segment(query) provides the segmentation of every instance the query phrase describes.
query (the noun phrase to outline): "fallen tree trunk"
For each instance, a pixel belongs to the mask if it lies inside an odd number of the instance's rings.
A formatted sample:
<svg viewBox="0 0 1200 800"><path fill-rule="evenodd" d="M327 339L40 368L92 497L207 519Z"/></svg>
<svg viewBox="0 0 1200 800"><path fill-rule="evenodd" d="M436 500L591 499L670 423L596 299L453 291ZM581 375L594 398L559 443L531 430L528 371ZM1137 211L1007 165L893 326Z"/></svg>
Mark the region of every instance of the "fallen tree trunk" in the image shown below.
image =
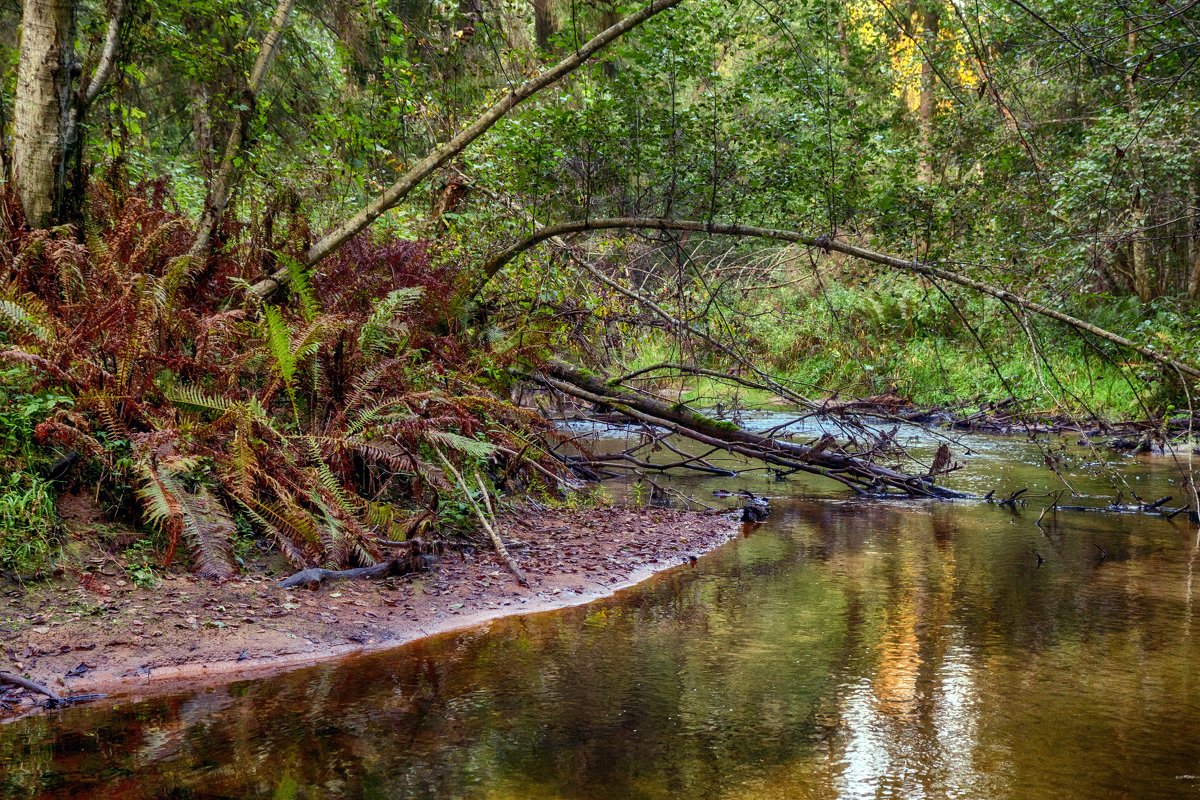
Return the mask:
<svg viewBox="0 0 1200 800"><path fill-rule="evenodd" d="M838 482L860 494L898 494L909 497L966 498L970 495L935 485L929 476L907 474L873 463L865 458L770 437L744 430L735 425L696 414L680 405L669 405L659 400L615 386L575 366L556 360L549 360L535 378L547 386L582 400L609 407L636 421L666 429L695 441L770 464L784 471L821 475Z"/></svg>
<svg viewBox="0 0 1200 800"><path fill-rule="evenodd" d="M1145 346L1092 324L1020 296L1006 289L981 282L961 274L915 260L908 260L840 242L833 238L824 236L812 237L791 231L724 223L648 218L604 218L566 222L544 227L489 259L483 267L481 281L476 291L518 255L544 241L569 234L590 231L620 229L643 229L669 231L689 231L713 234L772 239L840 253L935 280L956 284L1062 323L1132 351L1180 374L1200 380L1200 368L1157 352Z"/></svg>

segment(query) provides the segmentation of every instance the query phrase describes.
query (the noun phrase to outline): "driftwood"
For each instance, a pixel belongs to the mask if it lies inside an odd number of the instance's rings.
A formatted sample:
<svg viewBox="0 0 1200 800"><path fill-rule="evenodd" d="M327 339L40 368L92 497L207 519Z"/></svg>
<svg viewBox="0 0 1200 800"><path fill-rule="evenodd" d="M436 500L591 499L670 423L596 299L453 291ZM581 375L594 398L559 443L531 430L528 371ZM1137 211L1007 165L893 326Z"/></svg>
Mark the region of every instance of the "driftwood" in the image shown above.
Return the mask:
<svg viewBox="0 0 1200 800"><path fill-rule="evenodd" d="M4 671L0 671L0 683L17 686L34 693L44 695L54 702L59 703L63 702L64 698L46 686L13 673Z"/></svg>
<svg viewBox="0 0 1200 800"><path fill-rule="evenodd" d="M1125 503L1120 495L1112 502L1104 506L1063 505L1059 502L1063 492L1053 494L1054 500L1042 510L1035 524L1040 524L1047 514L1062 512L1114 514L1134 514L1155 516L1170 520L1185 514L1187 519L1193 522L1200 521L1200 516L1187 505L1177 508L1172 508L1166 505L1174 498L1165 496L1151 502L1146 502L1135 496L1135 503ZM1025 501L1022 497L1027 491L1026 487L1011 493L1006 499L994 499L994 492L989 492L983 499L998 506L1011 508L1015 511L1018 504L1024 506Z"/></svg>
<svg viewBox="0 0 1200 800"><path fill-rule="evenodd" d="M328 582L352 579L369 579L408 574L427 568L435 557L414 552L401 557L397 557L369 566L343 570L334 570L319 568L309 568L296 573L282 580L279 586L286 589L300 587L314 589Z"/></svg>
<svg viewBox="0 0 1200 800"><path fill-rule="evenodd" d="M665 429L695 441L764 462L783 472L801 472L823 476L839 482L860 494L897 494L907 497L966 498L972 495L937 486L929 475L910 475L873 463L868 459L820 446L809 446L744 430L735 425L696 414L679 405L671 405L649 396L626 390L565 362L550 359L535 378L549 387L586 401L612 409L635 421Z"/></svg>

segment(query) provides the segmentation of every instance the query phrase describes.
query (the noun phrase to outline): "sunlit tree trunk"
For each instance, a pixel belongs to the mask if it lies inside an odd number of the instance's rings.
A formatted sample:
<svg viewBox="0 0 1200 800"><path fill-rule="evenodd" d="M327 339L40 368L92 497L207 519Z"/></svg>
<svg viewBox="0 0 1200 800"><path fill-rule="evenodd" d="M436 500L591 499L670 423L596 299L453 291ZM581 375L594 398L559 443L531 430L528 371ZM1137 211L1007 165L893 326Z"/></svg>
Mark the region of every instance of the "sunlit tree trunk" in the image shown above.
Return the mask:
<svg viewBox="0 0 1200 800"><path fill-rule="evenodd" d="M66 136L71 114L73 71L78 69L74 57L75 4L73 0L25 0L21 28L21 45L14 104L12 169L12 182L29 224L35 228L48 227L56 222L62 208L67 169Z"/></svg>
<svg viewBox="0 0 1200 800"><path fill-rule="evenodd" d="M921 37L925 53L922 61L920 91L918 106L918 144L919 148L918 177L920 182L927 185L932 183L934 155L932 151L935 121L935 71L931 60L936 44L940 22L937 9L932 3L925 6L921 11L922 23Z"/></svg>

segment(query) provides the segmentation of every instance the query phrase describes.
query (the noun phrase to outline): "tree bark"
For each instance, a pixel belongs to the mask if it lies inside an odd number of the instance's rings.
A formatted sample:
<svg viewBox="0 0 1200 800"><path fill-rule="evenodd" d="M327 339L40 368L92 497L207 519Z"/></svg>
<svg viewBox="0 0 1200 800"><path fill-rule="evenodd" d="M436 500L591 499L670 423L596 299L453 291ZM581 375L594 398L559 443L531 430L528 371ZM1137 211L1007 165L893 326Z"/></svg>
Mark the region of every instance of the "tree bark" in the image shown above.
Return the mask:
<svg viewBox="0 0 1200 800"><path fill-rule="evenodd" d="M836 252L931 279L956 284L1067 325L1137 353L1183 376L1200 379L1200 368L1188 363L1157 352L1145 346L1092 324L1015 294L1009 291L921 261L909 260L840 242L825 236L813 237L791 231L751 226L710 222L632 217L628 218L606 218L574 221L544 227L489 259L483 266L481 281L476 291L501 269L520 254L543 241L573 233L588 231L620 229L643 229L669 231L692 231L710 234L765 238L819 248L827 252Z"/></svg>
<svg viewBox="0 0 1200 800"><path fill-rule="evenodd" d="M110 17L99 61L89 81L79 81L79 91L74 90L81 68L75 59L74 42L77 10L75 0L25 0L22 20L20 54L13 123L14 133L12 181L29 225L37 229L77 219L81 211L86 174L83 168L81 131L87 110L96 101L116 69L121 39L121 31L129 10L130 0L113 0L110 6Z"/></svg>
<svg viewBox="0 0 1200 800"><path fill-rule="evenodd" d="M526 100L575 70L603 48L629 31L658 14L679 4L683 0L654 0L647 5L591 39L553 67L541 73L502 98L446 143L435 149L414 165L396 182L356 214L336 227L308 249L305 258L306 264L311 267L327 257L401 201L429 175L459 154L476 139L491 128L511 110ZM284 285L288 279L288 270L283 269L252 286L249 293L264 300Z"/></svg>
<svg viewBox="0 0 1200 800"><path fill-rule="evenodd" d="M80 85L80 89L72 97L63 134L63 169L60 176L62 183L60 192L62 200L56 212L59 222L76 221L81 220L87 176L83 155L84 142L82 132L87 112L103 90L116 68L119 48L121 43L121 30L128 12L131 0L112 0L109 21L100 58L90 79Z"/></svg>
<svg viewBox="0 0 1200 800"><path fill-rule="evenodd" d="M538 48L542 50L550 50L550 38L557 32L553 15L554 7L554 0L533 0L533 4L535 28L535 40Z"/></svg>
<svg viewBox="0 0 1200 800"><path fill-rule="evenodd" d="M918 181L926 186L933 182L933 142L935 119L935 70L931 60L937 40L940 22L938 12L932 1L928 0L922 12L922 36L925 44L920 77L920 92L918 104Z"/></svg>
<svg viewBox="0 0 1200 800"><path fill-rule="evenodd" d="M62 205L66 171L66 134L72 106L71 89L75 69L74 44L76 12L75 0L25 0L23 7L20 53L14 104L12 180L28 223L32 228L45 228L55 223Z"/></svg>

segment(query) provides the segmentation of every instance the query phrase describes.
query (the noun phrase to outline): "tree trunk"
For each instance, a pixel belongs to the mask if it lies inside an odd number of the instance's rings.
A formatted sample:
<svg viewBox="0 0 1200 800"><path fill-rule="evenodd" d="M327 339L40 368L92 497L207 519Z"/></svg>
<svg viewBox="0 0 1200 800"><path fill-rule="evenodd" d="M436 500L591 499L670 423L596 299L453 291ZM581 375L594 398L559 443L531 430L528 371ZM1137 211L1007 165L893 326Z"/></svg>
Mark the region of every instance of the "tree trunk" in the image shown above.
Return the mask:
<svg viewBox="0 0 1200 800"><path fill-rule="evenodd" d="M1190 235L1188 239L1187 253L1190 266L1190 272L1187 289L1188 295L1191 299L1200 299L1200 216L1192 216L1190 223ZM1190 188L1193 207L1200 206L1200 170L1194 168Z"/></svg>
<svg viewBox="0 0 1200 800"><path fill-rule="evenodd" d="M933 144L935 109L935 71L931 60L937 40L939 28L939 16L936 7L929 3L922 12L922 39L924 43L924 57L922 61L920 91L918 106L918 137L919 141L918 180L925 185L931 184L933 179Z"/></svg>
<svg viewBox="0 0 1200 800"><path fill-rule="evenodd" d="M22 19L20 55L14 104L12 181L29 225L35 228L45 228L57 222L62 207L66 176L66 134L72 107L72 72L77 69L73 49L76 10L74 0L25 0Z"/></svg>
<svg viewBox="0 0 1200 800"><path fill-rule="evenodd" d="M533 4L535 28L535 38L538 49L549 50L551 37L557 32L553 15L554 7L554 0L533 0Z"/></svg>
<svg viewBox="0 0 1200 800"><path fill-rule="evenodd" d="M1133 274L1135 292L1143 302L1148 302L1156 296L1156 277L1147 250L1146 227L1148 216L1144 198L1144 178L1141 161L1141 149L1135 136L1135 141L1128 154L1135 182L1130 203L1130 223L1131 229L1130 258ZM1138 35L1132 18L1127 17L1124 25L1128 60L1124 80L1129 114L1133 123L1138 125L1139 103L1136 86L1138 67L1134 65L1138 49Z"/></svg>

